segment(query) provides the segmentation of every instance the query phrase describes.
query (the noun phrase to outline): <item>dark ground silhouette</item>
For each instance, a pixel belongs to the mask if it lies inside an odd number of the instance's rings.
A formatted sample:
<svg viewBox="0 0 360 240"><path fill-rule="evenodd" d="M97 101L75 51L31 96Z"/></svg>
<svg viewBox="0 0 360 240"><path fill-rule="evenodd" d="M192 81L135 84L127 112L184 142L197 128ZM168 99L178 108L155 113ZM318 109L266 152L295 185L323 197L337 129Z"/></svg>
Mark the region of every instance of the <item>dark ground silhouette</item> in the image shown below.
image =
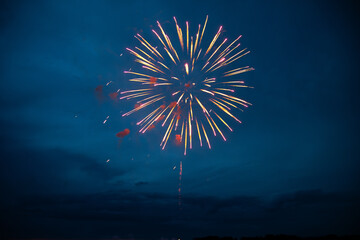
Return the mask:
<svg viewBox="0 0 360 240"><path fill-rule="evenodd" d="M239 239L242 240L359 240L360 236L358 235L350 235L344 236L330 235L314 237L302 237L291 235L285 235L279 234L281 235L270 235L254 237L243 237ZM229 237L208 236L206 237L202 237L194 238L194 240L238 240L237 238Z"/></svg>

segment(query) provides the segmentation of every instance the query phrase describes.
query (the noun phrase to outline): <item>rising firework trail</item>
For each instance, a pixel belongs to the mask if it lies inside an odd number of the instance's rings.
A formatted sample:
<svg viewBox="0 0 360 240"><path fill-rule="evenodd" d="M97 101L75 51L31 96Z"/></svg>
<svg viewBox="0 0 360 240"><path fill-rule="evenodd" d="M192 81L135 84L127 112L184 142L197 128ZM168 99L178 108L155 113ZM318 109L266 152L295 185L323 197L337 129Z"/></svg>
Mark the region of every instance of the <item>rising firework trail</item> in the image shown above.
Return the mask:
<svg viewBox="0 0 360 240"><path fill-rule="evenodd" d="M176 143L184 146L184 156L197 141L200 146L206 145L211 150L210 135L219 136L226 142L224 129L232 131L230 121L242 122L237 118L238 112L252 104L235 95L235 89L242 88L249 88L238 75L255 69L248 66L241 67L237 66L232 67L237 60L251 52L244 48L240 48L239 37L231 42L226 38L220 40L224 28L220 26L216 33L210 38L205 37L205 31L208 20L208 15L202 27L199 23L192 37L189 21L182 28L174 17L176 36L171 39L160 23L157 21L157 29L152 29L153 41L146 40L144 36L136 33L135 37L141 44L132 49L127 48L128 52L135 57L135 62L139 64L139 70L125 71L125 73L133 76L128 80L139 85L135 89L121 92L121 99L133 99L137 100L134 108L122 115L127 116L134 113L140 112L144 115L137 123L140 128L139 132L144 133L157 126L164 127L165 133L159 146L164 150L172 135Z"/></svg>

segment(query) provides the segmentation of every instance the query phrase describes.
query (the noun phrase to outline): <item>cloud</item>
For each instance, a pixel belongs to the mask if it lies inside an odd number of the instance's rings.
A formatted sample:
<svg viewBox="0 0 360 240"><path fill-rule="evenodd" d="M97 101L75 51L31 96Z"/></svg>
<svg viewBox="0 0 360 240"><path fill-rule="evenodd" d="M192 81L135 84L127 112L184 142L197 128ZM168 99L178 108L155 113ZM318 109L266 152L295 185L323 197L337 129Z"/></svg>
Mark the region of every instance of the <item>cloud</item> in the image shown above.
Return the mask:
<svg viewBox="0 0 360 240"><path fill-rule="evenodd" d="M4 191L16 195L54 193L62 194L68 192L84 192L98 190L104 187L113 187L112 182L120 183L117 178L121 177L127 170L114 166L110 166L104 161L102 162L86 154L74 152L59 148L48 148L34 147L26 138L38 128L44 130L40 126L32 125L23 125L18 128L16 123L9 123L1 121L5 127L0 137L1 147L0 176L1 184Z"/></svg>
<svg viewBox="0 0 360 240"><path fill-rule="evenodd" d="M136 182L135 185L136 186L141 186L149 184L149 182L143 181L138 181L140 182Z"/></svg>
<svg viewBox="0 0 360 240"><path fill-rule="evenodd" d="M355 212L346 218L342 218L341 214L352 209L359 209L359 197L336 193L324 193L319 190L313 190L291 193L279 196L275 199L270 201L261 198L248 196L239 196L225 199L212 197L184 196L181 201L182 205L178 207L178 197L174 195L141 193L126 191L109 191L92 194L61 194L53 195L49 194L38 196L34 195L24 198L17 204L5 210L5 214L10 218L10 225L18 229L17 233L22 232L24 225L11 225L20 222L13 217L21 215L26 216L29 221L19 221L35 230L45 225L40 232L33 232L34 237L44 232L57 237L77 237L76 233L68 232L74 222L79 226L86 226L92 230L82 232L83 237L94 237L128 236L145 237L149 239L163 236L174 237L180 231L182 236L194 237L208 234L240 236L247 235L277 234L281 233L290 234L301 234L306 227L317 226L312 230L314 235L331 233L340 234L349 234L359 233L355 226L359 219L359 212ZM332 224L337 224L341 230L336 231L331 228ZM61 222L61 226L51 225L55 223ZM31 222L34 218L39 222Z"/></svg>

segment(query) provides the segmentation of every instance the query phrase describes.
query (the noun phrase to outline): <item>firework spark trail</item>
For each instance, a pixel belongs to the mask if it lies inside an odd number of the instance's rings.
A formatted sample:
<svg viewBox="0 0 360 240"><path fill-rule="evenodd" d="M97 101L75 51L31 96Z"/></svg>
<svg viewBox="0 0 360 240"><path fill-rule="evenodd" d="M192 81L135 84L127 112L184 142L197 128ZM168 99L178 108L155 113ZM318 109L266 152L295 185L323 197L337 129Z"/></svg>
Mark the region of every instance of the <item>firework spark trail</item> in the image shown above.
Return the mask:
<svg viewBox="0 0 360 240"><path fill-rule="evenodd" d="M188 150L193 148L193 137L199 139L200 147L204 138L210 150L211 147L208 133L212 131L214 136L220 135L226 142L225 132L221 127L232 132L233 130L227 121L234 120L241 123L237 116L237 111L242 111L252 104L236 96L234 88L253 88L246 85L239 75L255 69L249 66L241 67L237 66L232 68L232 64L251 52L245 48L241 49L239 41L241 35L234 40L230 41L226 38L221 39L223 32L223 26L219 27L215 34L207 39L205 31L208 21L207 15L204 24L200 24L193 30L187 20L184 26L180 25L178 21L174 16L176 36L171 40L164 27L157 20L157 29L152 29L156 42L146 40L144 36L138 34L134 36L142 46L132 49L126 48L129 53L135 57L135 62L142 67L138 70L131 70L123 72L135 76L128 80L139 84L140 88L121 92L123 96L119 99L136 99L135 108L122 115L126 117L139 111L146 116L136 123L142 127L139 132L144 133L157 123L166 129L160 145L164 150L172 134L179 136L179 141L184 145L184 156ZM147 107L154 107L150 112L146 112ZM193 37L191 32L195 31Z"/></svg>
<svg viewBox="0 0 360 240"><path fill-rule="evenodd" d="M107 121L108 121L109 117L108 115L103 122L104 125Z"/></svg>
<svg viewBox="0 0 360 240"><path fill-rule="evenodd" d="M180 208L181 206L182 201L181 203L182 197L181 193L182 177L182 161L180 161L179 174L179 182L178 195L179 193L178 198L178 204Z"/></svg>

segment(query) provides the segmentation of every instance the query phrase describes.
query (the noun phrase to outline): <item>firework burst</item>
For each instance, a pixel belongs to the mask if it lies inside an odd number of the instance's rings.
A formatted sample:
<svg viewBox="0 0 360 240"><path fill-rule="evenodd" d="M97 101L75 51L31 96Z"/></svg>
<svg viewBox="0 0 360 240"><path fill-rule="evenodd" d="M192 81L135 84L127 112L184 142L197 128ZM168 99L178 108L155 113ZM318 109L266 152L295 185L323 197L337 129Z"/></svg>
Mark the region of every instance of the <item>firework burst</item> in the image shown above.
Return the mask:
<svg viewBox="0 0 360 240"><path fill-rule="evenodd" d="M130 53L135 56L135 62L142 66L137 70L124 72L133 76L128 80L138 84L138 88L121 92L121 99L136 99L135 107L122 115L126 116L138 112L142 112L144 117L136 123L140 128L139 132L144 133L159 125L166 128L160 145L164 150L171 136L175 136L175 142L184 146L184 156L188 148L192 148L195 140L199 142L200 146L206 145L211 149L210 135L219 135L226 141L223 131L223 127L233 131L228 122L231 118L240 123L242 122L236 117L236 112L248 107L250 103L238 97L234 96L236 88L249 88L243 81L238 79L239 74L254 70L251 66L232 68L233 63L250 52L245 48L241 50L239 41L240 36L228 44L228 39L219 40L223 30L222 25L208 44L204 44L204 35L208 19L207 16L203 27L199 23L195 36L190 36L189 24L187 21L184 30L179 25L174 16L177 37L171 40L159 22L157 22L158 30L151 30L157 43L151 43L138 33L135 37L142 46L133 49L127 48Z"/></svg>

